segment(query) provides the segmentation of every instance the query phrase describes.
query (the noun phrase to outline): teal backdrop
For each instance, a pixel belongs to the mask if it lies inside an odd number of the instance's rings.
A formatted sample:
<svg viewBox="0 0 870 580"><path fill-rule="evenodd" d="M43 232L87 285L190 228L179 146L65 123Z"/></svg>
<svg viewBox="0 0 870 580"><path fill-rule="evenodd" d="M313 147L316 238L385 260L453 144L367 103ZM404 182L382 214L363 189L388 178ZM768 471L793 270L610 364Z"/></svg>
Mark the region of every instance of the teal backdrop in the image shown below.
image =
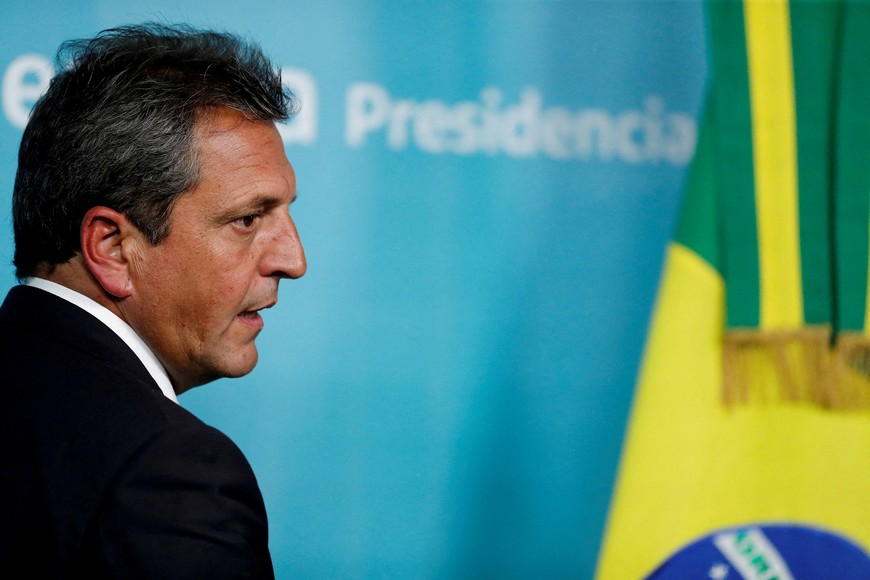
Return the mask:
<svg viewBox="0 0 870 580"><path fill-rule="evenodd" d="M283 281L278 306L266 313L259 367L244 379L218 381L182 395L181 404L233 437L248 457L260 481L270 518L270 542L278 578L592 578L602 537L634 384L664 252L680 199L681 184L693 152L706 72L702 5L693 1L287 1L81 0L77 2L0 0L0 73L3 82L0 130L0 291L14 285L9 208L18 144L30 105L52 73L52 55L60 42L121 24L157 19L228 30L255 38L284 70L285 81L303 100L302 114L281 130L300 185L294 215L307 252L309 271L301 281Z"/></svg>

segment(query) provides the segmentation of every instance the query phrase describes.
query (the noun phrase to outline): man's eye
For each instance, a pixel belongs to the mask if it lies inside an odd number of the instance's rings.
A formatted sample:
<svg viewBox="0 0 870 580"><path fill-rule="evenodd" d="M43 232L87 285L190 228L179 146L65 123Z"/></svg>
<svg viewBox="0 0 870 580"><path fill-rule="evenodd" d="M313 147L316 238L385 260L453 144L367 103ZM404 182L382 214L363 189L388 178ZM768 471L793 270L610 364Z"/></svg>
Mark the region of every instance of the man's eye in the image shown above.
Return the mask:
<svg viewBox="0 0 870 580"><path fill-rule="evenodd" d="M246 229L252 227L258 216L257 214L250 214L236 219L236 222L240 225Z"/></svg>

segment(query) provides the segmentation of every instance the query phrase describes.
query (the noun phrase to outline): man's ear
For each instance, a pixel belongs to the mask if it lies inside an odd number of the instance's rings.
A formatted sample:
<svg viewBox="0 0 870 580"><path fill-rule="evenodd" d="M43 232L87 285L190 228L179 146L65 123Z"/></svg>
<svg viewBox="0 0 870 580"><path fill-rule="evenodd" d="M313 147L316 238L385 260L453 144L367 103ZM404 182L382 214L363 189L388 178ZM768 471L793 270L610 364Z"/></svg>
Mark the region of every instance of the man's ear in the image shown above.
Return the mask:
<svg viewBox="0 0 870 580"><path fill-rule="evenodd" d="M97 206L92 208L85 214L81 224L80 237L83 258L92 275L107 293L118 298L125 298L131 295L133 290L130 273L130 261L124 246L132 241L131 236L138 234L138 230L119 212L103 206Z"/></svg>

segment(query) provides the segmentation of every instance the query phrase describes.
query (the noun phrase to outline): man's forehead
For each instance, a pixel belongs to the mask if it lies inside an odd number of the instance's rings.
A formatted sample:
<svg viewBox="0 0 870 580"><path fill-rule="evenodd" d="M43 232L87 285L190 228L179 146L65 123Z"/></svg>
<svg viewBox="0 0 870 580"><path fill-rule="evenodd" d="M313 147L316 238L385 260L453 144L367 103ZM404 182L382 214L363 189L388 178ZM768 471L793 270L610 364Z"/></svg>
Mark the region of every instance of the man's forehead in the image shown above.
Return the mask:
<svg viewBox="0 0 870 580"><path fill-rule="evenodd" d="M215 136L236 131L241 127L251 124L267 127L274 127L274 122L255 118L227 106L216 106L201 109L197 114L194 128L197 135L202 137Z"/></svg>
<svg viewBox="0 0 870 580"><path fill-rule="evenodd" d="M227 169L250 162L256 165L264 164L289 167L281 137L272 121L251 120L231 109L223 108L218 112L207 116L198 121L195 130L195 146L201 164L215 163Z"/></svg>
<svg viewBox="0 0 870 580"><path fill-rule="evenodd" d="M230 109L224 108L201 118L197 125L196 138L197 161L199 165L199 181L190 193L209 192L219 197L221 206L234 206L254 207L292 203L296 196L296 182L294 172L285 154L283 142L273 122L251 121L241 114Z"/></svg>

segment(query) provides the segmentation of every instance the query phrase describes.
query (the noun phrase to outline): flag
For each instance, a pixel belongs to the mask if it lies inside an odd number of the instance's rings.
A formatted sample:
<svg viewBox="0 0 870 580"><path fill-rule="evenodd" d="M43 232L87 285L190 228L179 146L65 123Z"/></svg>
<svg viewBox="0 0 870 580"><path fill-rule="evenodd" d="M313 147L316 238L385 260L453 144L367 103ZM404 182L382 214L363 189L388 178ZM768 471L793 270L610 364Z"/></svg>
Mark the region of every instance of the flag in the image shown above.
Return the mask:
<svg viewBox="0 0 870 580"><path fill-rule="evenodd" d="M870 310L867 306L870 224L870 3L861 1L712 0L706 3L711 78L697 146L676 232L666 252L664 269L648 338L597 571L599 580L643 578L681 549L705 537L763 537L762 526L772 523L817 529L867 550L870 538Z"/></svg>

